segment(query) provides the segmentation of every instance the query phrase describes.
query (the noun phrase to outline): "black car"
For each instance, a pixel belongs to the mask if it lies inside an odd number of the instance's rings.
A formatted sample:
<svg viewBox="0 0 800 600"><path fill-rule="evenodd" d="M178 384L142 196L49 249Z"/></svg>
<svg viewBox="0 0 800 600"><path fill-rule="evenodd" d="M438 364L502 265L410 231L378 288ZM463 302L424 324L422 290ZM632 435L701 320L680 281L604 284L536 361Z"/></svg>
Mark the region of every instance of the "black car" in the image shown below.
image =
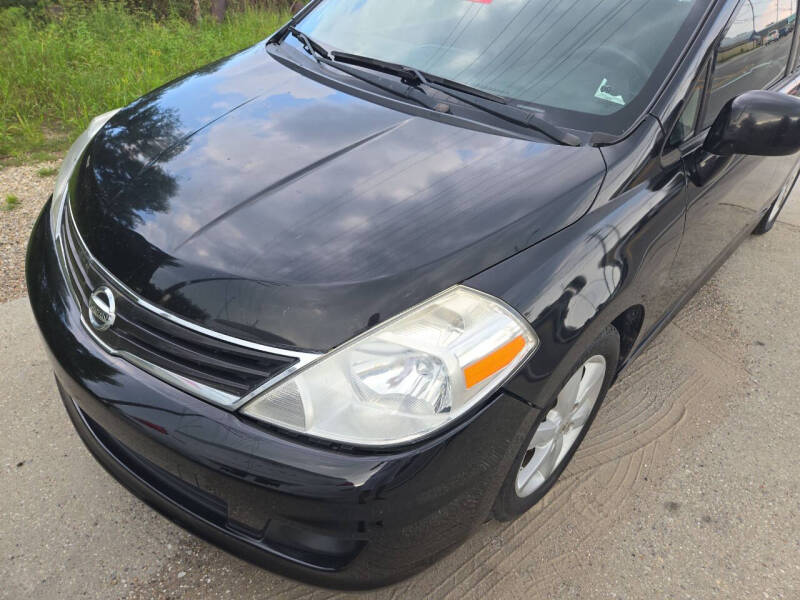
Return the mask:
<svg viewBox="0 0 800 600"><path fill-rule="evenodd" d="M322 585L349 588L376 587L411 575L453 549L490 517L506 521L523 514L550 489L575 453L614 379L748 234L771 229L799 174L800 112L797 31L766 46L753 41L770 23L794 24L797 3L682 0L324 0L312 2L267 41L196 71L96 120L69 151L50 202L35 225L28 251L27 278L31 303L53 365L64 405L83 441L102 465L135 495L196 534L256 564Z"/></svg>

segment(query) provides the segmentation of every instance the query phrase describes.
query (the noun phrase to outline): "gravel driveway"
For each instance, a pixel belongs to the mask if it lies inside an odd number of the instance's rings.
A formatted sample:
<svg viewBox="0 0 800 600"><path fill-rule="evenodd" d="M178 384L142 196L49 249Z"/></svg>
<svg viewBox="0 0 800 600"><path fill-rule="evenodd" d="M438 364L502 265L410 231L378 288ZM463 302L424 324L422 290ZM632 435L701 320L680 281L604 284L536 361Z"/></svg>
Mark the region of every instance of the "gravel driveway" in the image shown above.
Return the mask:
<svg viewBox="0 0 800 600"><path fill-rule="evenodd" d="M37 217L52 191L55 180L55 174L43 176L39 175L40 170L56 170L60 162L49 162L30 165L0 168L0 235L0 303L23 296L25 292L24 274L24 260L29 234ZM11 210L5 209L6 199L10 194L19 199L19 204Z"/></svg>

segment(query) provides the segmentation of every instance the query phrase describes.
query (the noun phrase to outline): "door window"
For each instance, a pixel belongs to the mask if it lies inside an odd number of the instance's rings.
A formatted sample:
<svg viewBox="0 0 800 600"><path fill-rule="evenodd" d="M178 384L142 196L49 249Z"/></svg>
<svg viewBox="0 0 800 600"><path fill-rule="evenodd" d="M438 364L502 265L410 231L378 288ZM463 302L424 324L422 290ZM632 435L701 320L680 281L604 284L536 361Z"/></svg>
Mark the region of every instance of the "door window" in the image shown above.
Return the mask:
<svg viewBox="0 0 800 600"><path fill-rule="evenodd" d="M674 148L686 141L695 133L695 127L699 114L706 81L706 75L708 71L708 62L706 62L704 67L700 70L701 75L696 80L693 85L681 115L673 129L669 141L669 147Z"/></svg>
<svg viewBox="0 0 800 600"><path fill-rule="evenodd" d="M767 88L784 76L791 48L797 9L797 0L744 0L740 5L730 26L717 52L714 71L711 81L710 94L704 118L704 127L709 127L729 100L747 91Z"/></svg>

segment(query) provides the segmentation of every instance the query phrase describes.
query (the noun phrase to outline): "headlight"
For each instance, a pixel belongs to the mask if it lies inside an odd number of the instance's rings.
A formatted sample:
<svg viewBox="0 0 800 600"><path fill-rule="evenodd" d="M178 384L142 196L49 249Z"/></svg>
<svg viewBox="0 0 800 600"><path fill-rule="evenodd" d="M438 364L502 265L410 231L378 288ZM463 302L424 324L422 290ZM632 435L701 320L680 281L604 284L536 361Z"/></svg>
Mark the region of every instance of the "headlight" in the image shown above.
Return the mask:
<svg viewBox="0 0 800 600"><path fill-rule="evenodd" d="M251 417L312 436L356 445L383 446L413 441L452 422L493 392L538 346L538 338L525 320L497 299L465 287L458 286L438 295L344 345L257 397L243 408L243 412Z"/></svg>
<svg viewBox="0 0 800 600"><path fill-rule="evenodd" d="M97 133L120 109L116 109L95 117L84 132L77 138L68 151L61 165L55 184L51 206L50 222L53 238L57 239L60 229L60 220L70 178L81 156L88 145Z"/></svg>

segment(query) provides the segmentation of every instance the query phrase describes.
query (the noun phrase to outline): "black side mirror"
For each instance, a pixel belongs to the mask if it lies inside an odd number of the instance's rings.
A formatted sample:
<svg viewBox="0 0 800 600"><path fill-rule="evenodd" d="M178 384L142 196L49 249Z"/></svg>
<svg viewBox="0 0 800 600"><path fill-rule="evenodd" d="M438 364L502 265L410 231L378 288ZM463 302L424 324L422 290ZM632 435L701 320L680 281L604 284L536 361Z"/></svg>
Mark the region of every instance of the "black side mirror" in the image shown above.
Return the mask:
<svg viewBox="0 0 800 600"><path fill-rule="evenodd" d="M793 154L800 151L800 98L776 92L766 91L751 91L738 96L727 103L713 124L703 146L707 152L721 156L729 156L735 154L762 156L780 156Z"/></svg>

